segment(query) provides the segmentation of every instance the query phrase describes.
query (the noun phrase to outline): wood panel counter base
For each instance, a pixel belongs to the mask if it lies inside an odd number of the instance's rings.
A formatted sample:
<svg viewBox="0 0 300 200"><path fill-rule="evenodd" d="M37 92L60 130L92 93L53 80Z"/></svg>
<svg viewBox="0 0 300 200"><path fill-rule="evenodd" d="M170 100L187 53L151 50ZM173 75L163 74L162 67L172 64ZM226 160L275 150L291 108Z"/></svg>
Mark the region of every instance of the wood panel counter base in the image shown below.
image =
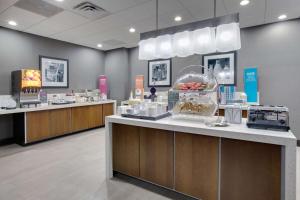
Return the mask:
<svg viewBox="0 0 300 200"><path fill-rule="evenodd" d="M30 144L47 140L67 135L84 131L95 128L103 127L105 117L114 112L114 107L112 102L108 106L105 104L81 106L47 110L36 111L23 113L14 113L14 136L17 144L23 145ZM105 114L103 111L103 107L105 107Z"/></svg>
<svg viewBox="0 0 300 200"><path fill-rule="evenodd" d="M154 185L194 198L206 200L253 200L295 200L295 189L296 179L291 175L296 175L296 139L291 132L262 131L258 130L248 129L245 124L241 125L234 125L224 128L211 128L195 122L184 122L168 118L156 121L150 121L124 118L119 116L109 116L106 122L107 177L112 178L117 172ZM261 140L255 140L260 136Z"/></svg>

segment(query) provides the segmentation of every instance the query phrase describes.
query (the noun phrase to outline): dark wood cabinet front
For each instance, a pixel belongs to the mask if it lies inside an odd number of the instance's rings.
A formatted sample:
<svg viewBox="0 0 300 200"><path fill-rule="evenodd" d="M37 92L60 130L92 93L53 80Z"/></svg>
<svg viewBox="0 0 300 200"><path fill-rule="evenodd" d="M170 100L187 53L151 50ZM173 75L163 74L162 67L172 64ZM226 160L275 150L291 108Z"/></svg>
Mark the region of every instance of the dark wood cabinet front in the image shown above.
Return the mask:
<svg viewBox="0 0 300 200"><path fill-rule="evenodd" d="M50 129L50 136L53 137L59 136L70 133L71 131L71 108L65 108L67 109L63 109L51 110L49 111Z"/></svg>
<svg viewBox="0 0 300 200"><path fill-rule="evenodd" d="M141 128L140 135L140 174L141 178L154 183L173 189L174 187L174 133L169 131L156 129L145 128Z"/></svg>
<svg viewBox="0 0 300 200"><path fill-rule="evenodd" d="M47 139L56 137L68 134L75 132L82 131L93 128L100 127L104 125L103 121L104 115L108 115L113 114L113 104L108 104L110 106L105 106L105 111L103 111L103 106L107 104L103 104L98 105L82 106L79 107L65 108L41 111L29 112L26 113L26 126L24 126L23 120L24 122L24 117L19 116L19 126L23 126L23 132L20 128L16 128L16 135L20 135L18 137L19 143L23 144L41 141ZM24 141L24 135L26 131L26 141Z"/></svg>
<svg viewBox="0 0 300 200"><path fill-rule="evenodd" d="M131 126L118 124L113 124L113 136L112 134L113 142L113 170L123 173L130 176L139 177L140 175L140 168L139 164L140 160L140 139L139 128L135 126Z"/></svg>
<svg viewBox="0 0 300 200"><path fill-rule="evenodd" d="M89 116L88 119L89 121L88 128L92 128L99 127L104 125L103 122L103 106L101 105L96 105L87 107L88 109Z"/></svg>
<svg viewBox="0 0 300 200"><path fill-rule="evenodd" d="M191 196L205 200L218 200L218 163L219 157L218 153L219 149L219 138L193 134L175 132L175 151L176 149L175 158L175 190Z"/></svg>
<svg viewBox="0 0 300 200"><path fill-rule="evenodd" d="M90 118L89 112L89 108L87 106L84 106L80 107L76 107L72 108L72 123L71 121L72 132L75 132L84 130L89 129L89 116Z"/></svg>
<svg viewBox="0 0 300 200"><path fill-rule="evenodd" d="M41 140L47 139L51 137L50 132L50 126L49 115L50 117L49 111L39 111L35 112L30 112L26 113L26 133L27 143L40 141Z"/></svg>
<svg viewBox="0 0 300 200"><path fill-rule="evenodd" d="M281 200L281 146L259 143L236 140L222 139L222 143L221 148L222 152L221 163L221 200L274 200Z"/></svg>
<svg viewBox="0 0 300 200"><path fill-rule="evenodd" d="M113 115L114 111L114 105L113 103L109 103L107 104L103 104L103 115L102 122L104 126L105 124L105 117L108 116Z"/></svg>

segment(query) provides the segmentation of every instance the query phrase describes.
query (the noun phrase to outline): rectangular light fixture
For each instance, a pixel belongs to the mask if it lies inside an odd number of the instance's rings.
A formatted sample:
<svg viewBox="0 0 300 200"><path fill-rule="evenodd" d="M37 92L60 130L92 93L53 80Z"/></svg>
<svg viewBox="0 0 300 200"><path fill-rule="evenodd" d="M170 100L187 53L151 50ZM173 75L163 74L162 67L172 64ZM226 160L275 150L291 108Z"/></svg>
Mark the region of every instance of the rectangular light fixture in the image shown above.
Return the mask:
<svg viewBox="0 0 300 200"><path fill-rule="evenodd" d="M217 52L227 52L237 50L241 48L239 21L239 14L232 14L221 17L214 18L206 20L172 27L144 33L141 34L141 40L139 43L139 60L150 60L162 58L169 58L177 56L180 57L186 57L195 54L205 54Z"/></svg>

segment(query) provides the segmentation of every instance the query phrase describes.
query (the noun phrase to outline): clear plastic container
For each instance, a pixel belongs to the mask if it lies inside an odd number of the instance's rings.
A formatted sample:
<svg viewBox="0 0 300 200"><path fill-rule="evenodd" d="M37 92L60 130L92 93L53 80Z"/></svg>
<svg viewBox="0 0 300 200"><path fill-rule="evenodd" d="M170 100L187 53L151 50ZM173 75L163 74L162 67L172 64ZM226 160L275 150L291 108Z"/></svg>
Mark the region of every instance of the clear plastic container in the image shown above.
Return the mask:
<svg viewBox="0 0 300 200"><path fill-rule="evenodd" d="M172 89L177 91L190 92L211 92L216 90L217 86L218 85L216 79L212 76L214 75L209 75L199 74L193 71L190 72L185 74L179 77L174 84L173 88Z"/></svg>
<svg viewBox="0 0 300 200"><path fill-rule="evenodd" d="M192 65L184 68L181 73L179 77L175 82L172 88L173 93L175 91L178 93L179 97L172 110L173 118L196 119L201 120L205 118L207 119L213 117L218 109L217 96L217 91L218 85L217 81L212 74L203 74L203 67L200 65Z"/></svg>

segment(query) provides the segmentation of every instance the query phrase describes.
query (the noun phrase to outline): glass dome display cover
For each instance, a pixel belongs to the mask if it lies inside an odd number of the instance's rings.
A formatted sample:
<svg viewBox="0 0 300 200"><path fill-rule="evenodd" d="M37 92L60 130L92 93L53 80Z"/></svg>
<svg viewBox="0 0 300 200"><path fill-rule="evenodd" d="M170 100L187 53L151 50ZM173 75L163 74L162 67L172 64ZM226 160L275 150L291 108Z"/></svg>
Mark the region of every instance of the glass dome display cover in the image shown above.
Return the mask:
<svg viewBox="0 0 300 200"><path fill-rule="evenodd" d="M171 90L169 90L173 93L178 93L178 98L172 110L173 118L179 118L200 120L211 119L215 114L218 109L217 92L218 84L215 78L212 73L203 74L204 67L200 65L192 65L184 68L179 74L179 78L175 82Z"/></svg>

